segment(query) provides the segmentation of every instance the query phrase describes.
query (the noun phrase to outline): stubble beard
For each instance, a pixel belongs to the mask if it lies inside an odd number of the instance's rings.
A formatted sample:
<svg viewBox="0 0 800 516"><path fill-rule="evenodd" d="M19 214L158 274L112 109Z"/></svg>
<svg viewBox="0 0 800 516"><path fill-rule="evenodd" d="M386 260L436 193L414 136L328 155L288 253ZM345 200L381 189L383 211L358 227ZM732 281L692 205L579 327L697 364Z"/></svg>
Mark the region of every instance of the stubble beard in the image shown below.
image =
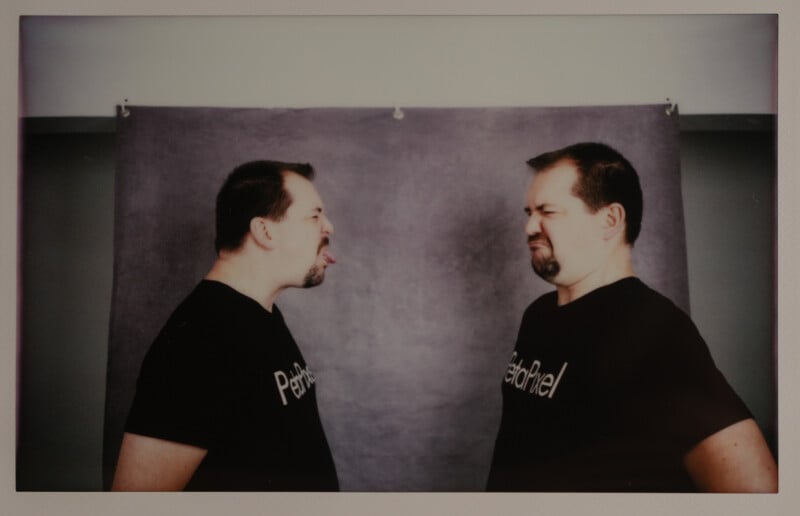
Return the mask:
<svg viewBox="0 0 800 516"><path fill-rule="evenodd" d="M559 273L561 268L559 263L554 257L552 253L552 246L545 249L541 248L536 252L532 252L531 264L534 271L539 277L546 281L551 282Z"/></svg>
<svg viewBox="0 0 800 516"><path fill-rule="evenodd" d="M323 282L325 273L325 267L315 264L310 268L305 277L303 283L302 288L309 288L317 286ZM321 253L324 247L330 245L329 237L324 237L321 241L318 247L317 256Z"/></svg>
<svg viewBox="0 0 800 516"><path fill-rule="evenodd" d="M313 265L306 275L303 282L302 288L309 288L317 286L323 282L324 278L324 268L318 265Z"/></svg>

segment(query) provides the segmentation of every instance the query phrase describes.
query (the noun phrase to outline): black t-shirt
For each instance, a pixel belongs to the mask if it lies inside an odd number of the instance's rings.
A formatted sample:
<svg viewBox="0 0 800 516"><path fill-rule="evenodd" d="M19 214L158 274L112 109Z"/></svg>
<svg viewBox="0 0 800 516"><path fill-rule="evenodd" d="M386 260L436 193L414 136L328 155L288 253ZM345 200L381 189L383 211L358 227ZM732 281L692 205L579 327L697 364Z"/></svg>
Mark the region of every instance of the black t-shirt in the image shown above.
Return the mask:
<svg viewBox="0 0 800 516"><path fill-rule="evenodd" d="M139 376L135 398L127 421L126 432L194 445L209 450L187 486L186 490L243 491L321 491L338 490L338 478L318 412L314 377L306 364L277 307L270 313L254 300L219 282L203 280L173 313L146 355Z"/></svg>
<svg viewBox="0 0 800 516"><path fill-rule="evenodd" d="M627 278L598 289L559 308L555 291L539 298L525 311L514 352L502 382L503 410L487 487L491 491L668 491L679 492L696 490L683 467L683 457L695 444L719 430L752 416L715 366L705 344L690 319L670 301L634 278Z"/></svg>

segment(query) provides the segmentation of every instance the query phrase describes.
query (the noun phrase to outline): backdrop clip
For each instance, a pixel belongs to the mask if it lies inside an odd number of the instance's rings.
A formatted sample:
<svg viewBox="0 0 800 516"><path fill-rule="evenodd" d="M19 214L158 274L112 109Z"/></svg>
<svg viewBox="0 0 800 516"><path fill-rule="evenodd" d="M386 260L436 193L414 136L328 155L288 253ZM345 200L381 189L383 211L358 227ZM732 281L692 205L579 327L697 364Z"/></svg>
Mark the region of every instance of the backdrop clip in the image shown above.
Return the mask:
<svg viewBox="0 0 800 516"><path fill-rule="evenodd" d="M677 104L671 102L669 98L667 98L666 101L668 105L667 106L665 110L665 112L668 116L672 116L672 114L676 112L677 108Z"/></svg>
<svg viewBox="0 0 800 516"><path fill-rule="evenodd" d="M120 111L120 115L125 118L129 117L131 113L127 106L128 98L124 98L122 103L119 107Z"/></svg>

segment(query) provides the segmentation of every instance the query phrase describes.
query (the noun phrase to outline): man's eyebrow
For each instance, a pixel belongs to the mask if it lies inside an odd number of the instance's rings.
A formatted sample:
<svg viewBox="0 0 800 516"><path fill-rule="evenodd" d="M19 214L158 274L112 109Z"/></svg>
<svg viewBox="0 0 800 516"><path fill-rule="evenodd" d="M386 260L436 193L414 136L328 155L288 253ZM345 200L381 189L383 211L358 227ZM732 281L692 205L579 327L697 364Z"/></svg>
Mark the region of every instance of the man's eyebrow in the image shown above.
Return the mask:
<svg viewBox="0 0 800 516"><path fill-rule="evenodd" d="M524 209L524 210L526 214L531 214L534 210L538 212L542 211L553 206L549 203L541 203L543 204L536 205L533 210L529 207L527 205Z"/></svg>
<svg viewBox="0 0 800 516"><path fill-rule="evenodd" d="M537 205L532 209L528 206L524 206L524 212L529 215L534 211L539 212L553 209L557 206L549 202L545 202Z"/></svg>

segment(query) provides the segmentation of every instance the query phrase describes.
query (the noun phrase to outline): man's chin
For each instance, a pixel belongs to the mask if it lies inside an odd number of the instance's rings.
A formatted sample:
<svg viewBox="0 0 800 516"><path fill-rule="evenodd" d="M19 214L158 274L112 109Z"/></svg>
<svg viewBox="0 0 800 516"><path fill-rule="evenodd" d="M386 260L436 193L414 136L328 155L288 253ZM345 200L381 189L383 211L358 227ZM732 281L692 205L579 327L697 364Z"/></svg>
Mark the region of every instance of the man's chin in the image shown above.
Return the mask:
<svg viewBox="0 0 800 516"><path fill-rule="evenodd" d="M320 285L324 280L325 272L324 268L320 267L319 268L315 267L306 276L303 283L302 288L311 288Z"/></svg>
<svg viewBox="0 0 800 516"><path fill-rule="evenodd" d="M551 261L547 261L540 263L532 260L531 265L533 270L537 276L546 281L552 283L556 277L560 272L560 266L557 262Z"/></svg>

